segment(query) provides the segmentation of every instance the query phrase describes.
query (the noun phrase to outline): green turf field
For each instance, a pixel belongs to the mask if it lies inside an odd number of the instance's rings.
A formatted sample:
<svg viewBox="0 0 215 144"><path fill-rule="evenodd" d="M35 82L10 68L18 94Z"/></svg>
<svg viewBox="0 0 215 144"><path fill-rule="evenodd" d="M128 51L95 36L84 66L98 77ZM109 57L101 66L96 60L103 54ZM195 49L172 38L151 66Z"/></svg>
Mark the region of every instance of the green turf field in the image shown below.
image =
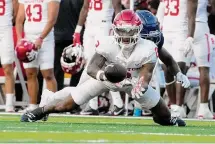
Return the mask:
<svg viewBox="0 0 215 144"><path fill-rule="evenodd" d="M101 143L122 142L129 143L127 142L146 143L215 143L215 121L201 121L187 120L187 127L165 127L154 124L151 119L137 118L121 118L99 117L85 117L75 116L71 117L59 116L51 116L47 122L25 123L19 123L20 115L6 115L0 114L0 143L11 142L19 143L28 142L61 142L76 142L85 143L89 142L94 143Z"/></svg>

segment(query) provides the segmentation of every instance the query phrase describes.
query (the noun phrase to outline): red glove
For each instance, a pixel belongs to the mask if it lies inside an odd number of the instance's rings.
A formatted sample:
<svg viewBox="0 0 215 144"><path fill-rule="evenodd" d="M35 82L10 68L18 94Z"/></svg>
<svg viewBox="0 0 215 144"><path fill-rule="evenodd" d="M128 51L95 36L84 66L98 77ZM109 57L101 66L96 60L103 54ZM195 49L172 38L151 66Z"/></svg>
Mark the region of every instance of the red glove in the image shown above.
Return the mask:
<svg viewBox="0 0 215 144"><path fill-rule="evenodd" d="M73 38L73 44L76 45L76 44L81 45L80 37L80 33L74 33Z"/></svg>

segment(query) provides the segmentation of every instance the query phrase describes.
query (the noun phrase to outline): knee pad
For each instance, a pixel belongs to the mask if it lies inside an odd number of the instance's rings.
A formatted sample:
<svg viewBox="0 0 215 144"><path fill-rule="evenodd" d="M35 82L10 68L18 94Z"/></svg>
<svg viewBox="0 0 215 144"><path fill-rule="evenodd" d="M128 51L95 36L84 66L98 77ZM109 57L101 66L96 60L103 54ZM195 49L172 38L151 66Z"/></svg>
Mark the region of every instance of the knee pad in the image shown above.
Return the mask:
<svg viewBox="0 0 215 144"><path fill-rule="evenodd" d="M150 86L148 84L148 88L142 96L138 99L135 100L140 103L143 108L150 109L156 106L160 99L160 97L159 93L157 93L155 89L154 89Z"/></svg>

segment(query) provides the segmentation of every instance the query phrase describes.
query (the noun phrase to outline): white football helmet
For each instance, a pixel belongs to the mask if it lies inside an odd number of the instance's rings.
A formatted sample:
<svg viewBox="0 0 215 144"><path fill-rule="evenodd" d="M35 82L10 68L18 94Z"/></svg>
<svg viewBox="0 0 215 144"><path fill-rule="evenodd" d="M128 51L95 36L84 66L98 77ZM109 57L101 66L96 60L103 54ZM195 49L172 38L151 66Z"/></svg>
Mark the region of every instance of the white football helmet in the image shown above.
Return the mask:
<svg viewBox="0 0 215 144"><path fill-rule="evenodd" d="M84 67L85 63L85 61L83 51L83 47L80 45L76 45L74 46L73 44L69 46L64 49L61 57L61 66L64 72L72 74L75 74L79 72Z"/></svg>

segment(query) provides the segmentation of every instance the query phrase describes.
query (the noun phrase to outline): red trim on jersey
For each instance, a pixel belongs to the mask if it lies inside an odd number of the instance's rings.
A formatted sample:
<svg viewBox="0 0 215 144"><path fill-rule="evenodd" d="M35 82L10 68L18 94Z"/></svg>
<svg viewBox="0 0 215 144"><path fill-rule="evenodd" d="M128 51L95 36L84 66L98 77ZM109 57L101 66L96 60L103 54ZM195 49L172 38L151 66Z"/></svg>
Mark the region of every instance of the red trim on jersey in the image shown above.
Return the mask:
<svg viewBox="0 0 215 144"><path fill-rule="evenodd" d="M210 62L210 48L209 35L207 34L205 34L207 40L207 44L208 54L208 62Z"/></svg>
<svg viewBox="0 0 215 144"><path fill-rule="evenodd" d="M199 78L195 77L188 77L188 79L195 80L199 80Z"/></svg>

